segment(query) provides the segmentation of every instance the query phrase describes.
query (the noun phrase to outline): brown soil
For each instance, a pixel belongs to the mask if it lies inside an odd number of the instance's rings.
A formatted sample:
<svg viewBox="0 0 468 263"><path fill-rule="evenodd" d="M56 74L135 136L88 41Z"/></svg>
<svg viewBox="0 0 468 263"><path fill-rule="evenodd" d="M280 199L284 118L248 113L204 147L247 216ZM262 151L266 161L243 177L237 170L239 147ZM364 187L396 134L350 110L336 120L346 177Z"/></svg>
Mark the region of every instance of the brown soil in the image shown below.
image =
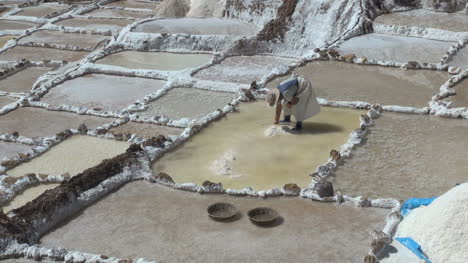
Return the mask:
<svg viewBox="0 0 468 263"><path fill-rule="evenodd" d="M279 7L276 19L269 21L265 26L261 32L257 35L257 39L261 41L266 41L273 40L279 38L282 42L284 35L287 30L287 26L289 18L293 15L297 4L297 0L283 0L283 4Z"/></svg>

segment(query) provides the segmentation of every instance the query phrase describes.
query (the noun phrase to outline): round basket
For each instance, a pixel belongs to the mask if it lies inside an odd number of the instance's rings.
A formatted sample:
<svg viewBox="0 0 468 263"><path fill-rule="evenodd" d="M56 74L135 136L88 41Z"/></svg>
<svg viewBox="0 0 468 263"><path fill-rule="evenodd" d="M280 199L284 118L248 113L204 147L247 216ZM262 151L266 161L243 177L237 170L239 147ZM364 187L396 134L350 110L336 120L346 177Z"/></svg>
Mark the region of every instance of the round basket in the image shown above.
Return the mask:
<svg viewBox="0 0 468 263"><path fill-rule="evenodd" d="M279 214L274 210L270 208L264 207L257 207L259 208L255 208L248 211L248 218L253 222L260 225L264 225L269 224L275 221L279 216Z"/></svg>
<svg viewBox="0 0 468 263"><path fill-rule="evenodd" d="M238 209L231 204L227 203L214 203L207 208L207 211L210 217L216 220L224 220L229 219L233 217L238 213Z"/></svg>

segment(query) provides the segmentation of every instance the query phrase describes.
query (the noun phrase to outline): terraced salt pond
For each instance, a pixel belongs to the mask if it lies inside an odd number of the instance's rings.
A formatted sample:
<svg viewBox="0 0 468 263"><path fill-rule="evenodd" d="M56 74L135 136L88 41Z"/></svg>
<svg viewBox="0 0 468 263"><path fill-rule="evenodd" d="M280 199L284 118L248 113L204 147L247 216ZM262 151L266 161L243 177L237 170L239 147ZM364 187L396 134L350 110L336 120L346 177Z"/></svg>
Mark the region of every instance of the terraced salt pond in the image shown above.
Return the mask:
<svg viewBox="0 0 468 263"><path fill-rule="evenodd" d="M89 48L93 48L103 41L109 38L108 36L94 35L88 34L68 33L64 33L59 31L45 30L41 30L36 32L19 40L19 44L22 44L30 42L39 43L51 44L64 45L69 45L74 47Z"/></svg>
<svg viewBox="0 0 468 263"><path fill-rule="evenodd" d="M372 129L367 141L364 145L357 148L353 154L353 158L346 161L345 165L338 169L334 178L335 189L341 190L343 194L367 196L371 198L382 197L393 197L403 199L414 197L428 197L437 196L447 191L457 183L461 183L467 180L468 161L466 157L466 150L468 146L468 122L458 119L448 119L431 116L424 116L389 113L384 113L382 117L376 121L376 125Z"/></svg>
<svg viewBox="0 0 468 263"><path fill-rule="evenodd" d="M162 97L148 104L148 108L144 111L137 114L147 117L162 116L164 115L173 119L180 119L185 118L196 119L201 118L217 110L223 108L237 96L232 93L228 93L204 90L193 88L174 88Z"/></svg>
<svg viewBox="0 0 468 263"><path fill-rule="evenodd" d="M0 53L0 61L15 61L25 59L32 61L55 60L75 61L81 59L90 52L78 51L71 51L52 48L31 47L21 46L16 46L6 51L7 52Z"/></svg>
<svg viewBox="0 0 468 263"><path fill-rule="evenodd" d="M95 62L97 63L113 65L136 69L151 69L169 71L182 70L188 68L195 68L208 63L214 56L210 54L186 54L178 53L156 52L125 51L124 51L111 54Z"/></svg>
<svg viewBox="0 0 468 263"><path fill-rule="evenodd" d="M75 135L54 146L48 151L41 155L12 169L7 171L7 175L17 177L22 176L28 173L39 173L51 175L59 175L67 173L73 176L81 172L98 164L105 159L110 158L125 152L130 145L129 143L119 141L95 138L95 137Z"/></svg>
<svg viewBox="0 0 468 263"><path fill-rule="evenodd" d="M363 56L373 60L394 61L404 63L411 61L417 61L421 63L439 63L441 58L445 55L446 51L455 43L418 38L371 33L360 36L354 37L341 44L339 49L341 54L355 54L358 56Z"/></svg>
<svg viewBox="0 0 468 263"><path fill-rule="evenodd" d="M117 111L122 110L138 100L142 99L147 95L154 93L165 85L165 81L152 79L143 78L115 76L99 74L90 74L65 82L50 90L48 94L41 100L50 104L57 105L62 104L96 109Z"/></svg>
<svg viewBox="0 0 468 263"><path fill-rule="evenodd" d="M466 69L468 69L468 47L465 46L465 47L459 50L456 55L454 55L450 60L449 58L448 64L452 66L457 66Z"/></svg>
<svg viewBox="0 0 468 263"><path fill-rule="evenodd" d="M4 79L0 80L0 91L10 92L17 93L28 93L32 90L32 86L36 81L38 77L39 77L51 69L46 67L29 67Z"/></svg>
<svg viewBox="0 0 468 263"><path fill-rule="evenodd" d="M65 5L46 4L48 5L43 5L27 7L23 8L24 9L15 15L26 16L42 17L48 15L49 15L55 12L60 12L70 7L71 6Z"/></svg>
<svg viewBox="0 0 468 263"><path fill-rule="evenodd" d="M330 205L299 198L274 198L270 199L240 198L222 195L202 195L174 190L140 181L128 184L116 192L109 195L85 210L72 220L59 228L45 235L40 242L41 247L59 247L126 258L141 258L162 262L254 262L260 259L265 262L307 262L312 258L318 262L357 262L362 262L363 255L368 251L371 238L368 232L372 229L382 229L385 217L388 211L384 209L358 208ZM282 217L282 223L274 228L264 228L253 225L246 217L247 210L260 206L273 207ZM214 222L206 215L206 207L215 202L230 202L239 208L242 214L239 220L230 223Z"/></svg>
<svg viewBox="0 0 468 263"><path fill-rule="evenodd" d="M454 13L436 12L423 9L418 9L405 12L399 12L384 14L376 18L373 22L392 25L409 26L413 26L440 29L457 32L463 32L468 30L468 20L465 14L459 13Z"/></svg>
<svg viewBox="0 0 468 263"><path fill-rule="evenodd" d="M91 29L110 30L117 31L121 30L125 26L134 22L133 20L123 19L98 19L78 18L70 18L72 19L67 19L60 21L55 24L62 25L68 27L75 27L82 28Z"/></svg>
<svg viewBox="0 0 468 263"><path fill-rule="evenodd" d="M12 103L16 101L18 99L14 99L9 97L4 96L0 96L0 109L7 105Z"/></svg>
<svg viewBox="0 0 468 263"><path fill-rule="evenodd" d="M180 33L184 33L196 35L235 35L254 36L260 29L257 25L240 22L233 20L210 18L204 19L183 18L179 19L162 19L146 22L138 25L133 31L135 32L158 33L167 33L171 34Z"/></svg>
<svg viewBox="0 0 468 263"><path fill-rule="evenodd" d="M206 80L230 82L249 84L254 80L259 81L264 76L271 72L274 68L288 65L298 60L293 59L269 56L236 56L227 58L220 63L199 72L193 76L196 78Z"/></svg>
<svg viewBox="0 0 468 263"><path fill-rule="evenodd" d="M359 116L363 111L323 107L321 113L303 124L305 129L300 135L284 134L272 137L265 136L265 132L274 122L274 109L260 103L244 104L240 106L240 113L233 113L204 129L191 140L176 150L165 155L154 163L153 168L154 173L166 172L178 183L194 182L200 186L206 179L215 182L221 182L225 188L241 189L247 186L252 187L256 190L264 190L282 186L288 183L295 183L302 187L306 187L311 183L311 179L308 175L315 171L318 166L326 162L332 149L339 149L347 140L351 131L359 127Z"/></svg>
<svg viewBox="0 0 468 263"><path fill-rule="evenodd" d="M131 8L148 9L152 9L156 8L159 4L158 2L154 1L146 1L128 0L124 0L120 1L115 1L107 4L104 6L115 7Z"/></svg>
<svg viewBox="0 0 468 263"><path fill-rule="evenodd" d="M45 137L52 136L67 129L76 129L83 122L89 129L93 129L104 124L112 122L113 119L105 118L55 111L50 111L42 109L23 107L12 111L4 115L0 115L0 134L11 134L16 131L20 135L32 138L33 137Z"/></svg>
<svg viewBox="0 0 468 263"><path fill-rule="evenodd" d="M15 36L4 36L0 37L0 49L3 48L4 45L10 40L15 38Z"/></svg>
<svg viewBox="0 0 468 263"><path fill-rule="evenodd" d="M6 20L0 19L0 30L22 30L34 27L38 24L27 22L22 21L18 21Z"/></svg>
<svg viewBox="0 0 468 263"><path fill-rule="evenodd" d="M449 78L448 73L439 71L421 70L405 70L397 68L377 67L372 67L346 63L334 62L311 62L302 67L294 69L296 73L302 75L311 80L314 89L317 96L323 98L331 100L358 101L364 101L375 104L408 106L421 107L427 107L431 98ZM290 75L272 80L266 86L272 88L276 86Z"/></svg>
<svg viewBox="0 0 468 263"><path fill-rule="evenodd" d="M465 80L455 86L455 92L458 93L454 96L451 96L449 99L453 104L454 107L468 107L468 81L466 78Z"/></svg>
<svg viewBox="0 0 468 263"><path fill-rule="evenodd" d="M100 8L84 14L85 16L102 17L124 17L141 18L148 17L153 15L155 14L151 10L145 11L122 10L116 9ZM118 2L122 2L124 1L120 1Z"/></svg>
<svg viewBox="0 0 468 263"><path fill-rule="evenodd" d="M176 135L174 136L180 135L183 131L183 129L179 128L165 126L152 124L141 123L131 122L127 123L111 129L110 132L114 133L127 134L135 134L143 138L147 138L156 137L162 135L167 137L171 135Z"/></svg>
<svg viewBox="0 0 468 263"><path fill-rule="evenodd" d="M35 199L47 190L52 189L58 186L60 184L56 184L52 183L53 184L40 184L27 189L21 193L16 196L15 198L5 205L1 207L5 213L6 213L12 210L23 206L27 203Z"/></svg>
<svg viewBox="0 0 468 263"><path fill-rule="evenodd" d="M26 152L30 150L32 146L27 145L18 143L6 142L0 141L0 161L8 157L12 157L20 153L22 153Z"/></svg>

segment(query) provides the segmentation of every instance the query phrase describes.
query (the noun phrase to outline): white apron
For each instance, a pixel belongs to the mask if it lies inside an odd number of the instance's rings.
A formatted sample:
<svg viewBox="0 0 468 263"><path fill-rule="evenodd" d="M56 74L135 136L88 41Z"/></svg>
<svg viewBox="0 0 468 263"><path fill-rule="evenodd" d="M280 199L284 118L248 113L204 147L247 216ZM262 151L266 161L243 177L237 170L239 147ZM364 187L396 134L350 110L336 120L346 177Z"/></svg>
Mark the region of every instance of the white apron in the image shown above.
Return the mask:
<svg viewBox="0 0 468 263"><path fill-rule="evenodd" d="M301 76L297 76L298 84L298 90L291 88L292 92L287 91L283 94L284 98L283 105L283 110L285 115L293 115L297 121L303 121L312 117L320 113L320 106L317 100L311 84L309 80L307 80ZM300 99L297 104L292 106L290 110L287 106L287 102L291 100L294 95ZM289 81L289 79L283 82Z"/></svg>

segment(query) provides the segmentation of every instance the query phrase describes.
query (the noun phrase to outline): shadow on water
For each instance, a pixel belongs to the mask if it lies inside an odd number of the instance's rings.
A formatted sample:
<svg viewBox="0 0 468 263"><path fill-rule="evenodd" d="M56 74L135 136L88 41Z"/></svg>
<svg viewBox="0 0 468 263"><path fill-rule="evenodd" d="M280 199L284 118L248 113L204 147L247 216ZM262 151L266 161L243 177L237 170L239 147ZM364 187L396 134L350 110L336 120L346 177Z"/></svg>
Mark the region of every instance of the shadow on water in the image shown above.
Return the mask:
<svg viewBox="0 0 468 263"><path fill-rule="evenodd" d="M328 133L341 132L344 130L343 127L337 125L325 123L311 123L306 122L304 123L303 124L303 128L299 134L298 132L298 135L309 134L323 134ZM289 130L294 126L283 126L283 129L287 131L291 131Z"/></svg>
<svg viewBox="0 0 468 263"><path fill-rule="evenodd" d="M380 254L379 256L379 260L390 257L392 253L393 254L398 252L398 249L395 247L391 245L388 245Z"/></svg>

